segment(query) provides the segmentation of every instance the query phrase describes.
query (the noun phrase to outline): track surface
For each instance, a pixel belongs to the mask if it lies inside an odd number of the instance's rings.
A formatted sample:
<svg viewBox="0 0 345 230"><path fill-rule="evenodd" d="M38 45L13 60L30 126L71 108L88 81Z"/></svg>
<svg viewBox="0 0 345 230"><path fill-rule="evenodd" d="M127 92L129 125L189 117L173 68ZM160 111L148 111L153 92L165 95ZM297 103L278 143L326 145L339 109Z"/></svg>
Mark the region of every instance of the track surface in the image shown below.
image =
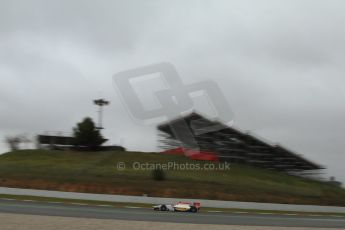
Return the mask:
<svg viewBox="0 0 345 230"><path fill-rule="evenodd" d="M191 213L157 212L152 210L143 208L120 208L101 206L95 206L71 204L59 204L39 202L30 202L7 200L0 200L0 212L9 213L39 215L53 216L74 217L105 219L136 220L137 221L154 221L163 222L186 223L209 224L238 225L261 226L307 227L315 228L319 227L328 228L345 228L345 218L327 217L305 217L295 216L271 215L240 214L214 213L201 212L196 214Z"/></svg>

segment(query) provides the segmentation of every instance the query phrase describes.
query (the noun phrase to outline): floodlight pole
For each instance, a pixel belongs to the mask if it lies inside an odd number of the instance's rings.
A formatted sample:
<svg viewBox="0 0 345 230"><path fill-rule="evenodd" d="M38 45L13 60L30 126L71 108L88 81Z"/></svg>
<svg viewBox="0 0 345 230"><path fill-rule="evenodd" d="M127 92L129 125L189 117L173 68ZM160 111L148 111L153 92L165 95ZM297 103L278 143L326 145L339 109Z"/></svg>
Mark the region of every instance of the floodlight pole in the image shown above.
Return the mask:
<svg viewBox="0 0 345 230"><path fill-rule="evenodd" d="M98 120L98 125L97 129L103 129L102 125L103 113L103 106L109 105L110 103L111 102L104 100L106 99L97 99L93 101L98 107L99 105L98 115L99 113Z"/></svg>

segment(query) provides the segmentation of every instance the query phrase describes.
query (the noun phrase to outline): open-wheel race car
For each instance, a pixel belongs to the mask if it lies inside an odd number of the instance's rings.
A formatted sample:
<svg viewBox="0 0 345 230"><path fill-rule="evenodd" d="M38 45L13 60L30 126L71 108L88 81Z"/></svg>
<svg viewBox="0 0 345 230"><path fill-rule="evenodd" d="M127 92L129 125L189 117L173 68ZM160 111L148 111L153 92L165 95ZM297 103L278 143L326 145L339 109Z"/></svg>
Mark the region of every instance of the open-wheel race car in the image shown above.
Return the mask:
<svg viewBox="0 0 345 230"><path fill-rule="evenodd" d="M153 209L156 211L167 211L184 212L191 212L195 213L199 211L201 206L199 202L179 202L175 204L162 204L153 206Z"/></svg>

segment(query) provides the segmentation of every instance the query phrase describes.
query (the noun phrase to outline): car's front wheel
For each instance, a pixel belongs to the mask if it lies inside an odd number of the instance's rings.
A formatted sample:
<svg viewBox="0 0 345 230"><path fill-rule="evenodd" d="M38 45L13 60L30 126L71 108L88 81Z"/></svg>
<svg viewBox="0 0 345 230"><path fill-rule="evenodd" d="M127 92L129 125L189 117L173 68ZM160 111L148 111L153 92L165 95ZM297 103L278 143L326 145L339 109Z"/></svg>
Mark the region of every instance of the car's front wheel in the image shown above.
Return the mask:
<svg viewBox="0 0 345 230"><path fill-rule="evenodd" d="M162 211L167 211L167 207L164 205L162 205L160 209Z"/></svg>

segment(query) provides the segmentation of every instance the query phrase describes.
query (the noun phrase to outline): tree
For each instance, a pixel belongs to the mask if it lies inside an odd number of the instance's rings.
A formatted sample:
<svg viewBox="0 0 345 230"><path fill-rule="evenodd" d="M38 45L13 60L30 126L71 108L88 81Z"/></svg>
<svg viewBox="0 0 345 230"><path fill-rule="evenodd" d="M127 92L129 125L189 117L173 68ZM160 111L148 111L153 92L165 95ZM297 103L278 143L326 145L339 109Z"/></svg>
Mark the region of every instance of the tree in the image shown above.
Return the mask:
<svg viewBox="0 0 345 230"><path fill-rule="evenodd" d="M29 138L27 134L19 134L21 135L7 136L5 137L5 141L8 145L11 150L11 151L15 151L20 149L21 146L22 148L24 143L25 144L27 145L23 147L29 148L26 146L33 141Z"/></svg>
<svg viewBox="0 0 345 230"><path fill-rule="evenodd" d="M90 149L94 149L100 146L101 145L106 141L102 136L100 132L96 127L95 124L91 118L87 117L82 122L78 123L76 127L73 129L74 133L75 143L76 146L88 147Z"/></svg>
<svg viewBox="0 0 345 230"><path fill-rule="evenodd" d="M5 139L6 142L11 150L12 151L14 151L19 150L20 146L21 142L22 144L22 140L21 136L7 136Z"/></svg>

